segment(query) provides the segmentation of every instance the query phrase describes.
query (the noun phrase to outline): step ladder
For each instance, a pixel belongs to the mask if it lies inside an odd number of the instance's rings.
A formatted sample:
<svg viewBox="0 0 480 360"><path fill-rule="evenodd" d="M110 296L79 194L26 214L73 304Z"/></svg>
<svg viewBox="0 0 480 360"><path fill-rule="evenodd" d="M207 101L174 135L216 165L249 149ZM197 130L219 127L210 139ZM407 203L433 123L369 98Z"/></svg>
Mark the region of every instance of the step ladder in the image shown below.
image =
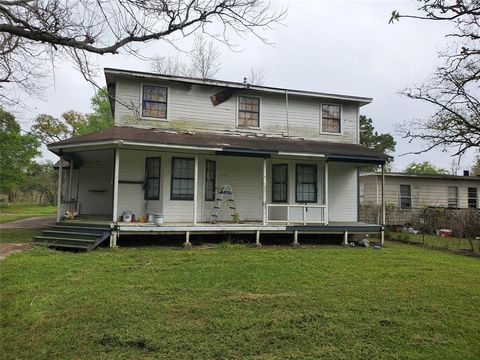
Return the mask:
<svg viewBox="0 0 480 360"><path fill-rule="evenodd" d="M214 224L217 220L221 210L222 205L225 200L227 206L230 210L232 218L235 221L238 216L234 199L233 195L233 191L231 185L224 185L218 195L215 201L212 213L209 220L210 223Z"/></svg>

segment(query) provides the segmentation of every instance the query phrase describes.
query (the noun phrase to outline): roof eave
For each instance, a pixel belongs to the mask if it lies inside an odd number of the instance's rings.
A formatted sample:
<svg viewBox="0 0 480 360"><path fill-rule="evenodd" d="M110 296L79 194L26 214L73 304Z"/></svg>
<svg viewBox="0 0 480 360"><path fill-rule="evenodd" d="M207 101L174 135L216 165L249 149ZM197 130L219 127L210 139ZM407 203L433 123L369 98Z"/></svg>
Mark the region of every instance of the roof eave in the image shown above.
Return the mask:
<svg viewBox="0 0 480 360"><path fill-rule="evenodd" d="M319 98L325 98L343 101L348 101L357 102L361 106L367 105L373 101L373 99L369 97L352 96L346 95L308 91L261 86L253 85L220 80L208 79L201 79L170 75L166 75L112 68L104 68L104 72L107 84L109 84L108 75L117 76L119 75L162 80L187 83L209 86L213 86L240 89L250 90L262 92L281 94L285 94Z"/></svg>

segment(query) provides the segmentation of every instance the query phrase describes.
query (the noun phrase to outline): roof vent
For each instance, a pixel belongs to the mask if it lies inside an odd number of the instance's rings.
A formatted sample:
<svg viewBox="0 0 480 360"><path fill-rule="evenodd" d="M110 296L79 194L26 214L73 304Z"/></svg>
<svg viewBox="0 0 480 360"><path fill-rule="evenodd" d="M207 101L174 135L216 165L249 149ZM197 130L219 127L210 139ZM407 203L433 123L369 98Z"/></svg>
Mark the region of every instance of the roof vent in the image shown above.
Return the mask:
<svg viewBox="0 0 480 360"><path fill-rule="evenodd" d="M469 171L470 170L464 170L463 172L463 176L468 176L466 177L470 176Z"/></svg>
<svg viewBox="0 0 480 360"><path fill-rule="evenodd" d="M244 85L248 85L247 81L247 77L244 77L243 82Z"/></svg>

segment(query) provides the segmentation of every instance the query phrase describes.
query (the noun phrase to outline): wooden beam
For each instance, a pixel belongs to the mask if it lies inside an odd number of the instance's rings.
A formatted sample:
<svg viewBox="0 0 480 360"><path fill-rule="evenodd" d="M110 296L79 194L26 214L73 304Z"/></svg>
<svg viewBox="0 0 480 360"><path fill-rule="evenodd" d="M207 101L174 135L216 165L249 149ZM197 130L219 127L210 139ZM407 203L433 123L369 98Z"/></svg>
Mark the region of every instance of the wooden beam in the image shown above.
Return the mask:
<svg viewBox="0 0 480 360"><path fill-rule="evenodd" d="M114 149L114 167L113 178L114 176L113 183L113 200L112 219L114 223L118 223L118 197L119 181L119 177L120 155L120 150L118 149Z"/></svg>
<svg viewBox="0 0 480 360"><path fill-rule="evenodd" d="M324 198L325 207L325 211L324 215L325 217L324 222L325 220L325 225L328 225L329 221L329 189L328 191L329 185L329 170L328 161L325 161L324 170L324 174L325 178L324 181L325 187L324 192L325 200Z"/></svg>
<svg viewBox="0 0 480 360"><path fill-rule="evenodd" d="M197 226L197 214L198 208L197 210L198 204L198 177L199 159L198 154L195 155L194 172L194 189L193 210L193 224Z"/></svg>
<svg viewBox="0 0 480 360"><path fill-rule="evenodd" d="M381 195L382 199L382 205L381 203L382 209L382 222L381 243L383 246L384 242L384 233L386 222L386 213L385 194L385 168L384 164L381 165L382 177L382 191Z"/></svg>
<svg viewBox="0 0 480 360"><path fill-rule="evenodd" d="M59 221L62 215L61 213L62 207L62 180L63 160L63 156L60 156L59 168L58 177L57 199L57 221Z"/></svg>
<svg viewBox="0 0 480 360"><path fill-rule="evenodd" d="M267 187L267 160L265 157L263 160L263 182L262 193L263 221L263 223L264 227L267 223L267 204L266 206L267 198L266 200L267 194L266 195Z"/></svg>

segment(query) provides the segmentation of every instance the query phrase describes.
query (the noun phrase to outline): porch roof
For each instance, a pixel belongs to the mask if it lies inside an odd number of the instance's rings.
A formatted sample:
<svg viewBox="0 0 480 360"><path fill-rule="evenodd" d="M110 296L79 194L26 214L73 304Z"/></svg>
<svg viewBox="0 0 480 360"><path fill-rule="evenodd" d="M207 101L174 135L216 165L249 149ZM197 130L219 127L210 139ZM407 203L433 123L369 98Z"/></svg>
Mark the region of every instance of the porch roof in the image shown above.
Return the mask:
<svg viewBox="0 0 480 360"><path fill-rule="evenodd" d="M389 155L379 153L362 145L314 140L297 139L282 137L272 137L256 135L241 135L198 132L180 132L169 130L149 129L129 127L112 127L93 133L76 137L53 143L48 146L49 150L59 154L64 148L96 146L101 145L112 145L116 146L129 145L142 147L155 146L184 147L197 148L202 150L213 151L219 154L230 155L268 157L278 154L303 154L315 156L325 156L328 160L337 161L349 161L367 163L383 163L389 159Z"/></svg>

